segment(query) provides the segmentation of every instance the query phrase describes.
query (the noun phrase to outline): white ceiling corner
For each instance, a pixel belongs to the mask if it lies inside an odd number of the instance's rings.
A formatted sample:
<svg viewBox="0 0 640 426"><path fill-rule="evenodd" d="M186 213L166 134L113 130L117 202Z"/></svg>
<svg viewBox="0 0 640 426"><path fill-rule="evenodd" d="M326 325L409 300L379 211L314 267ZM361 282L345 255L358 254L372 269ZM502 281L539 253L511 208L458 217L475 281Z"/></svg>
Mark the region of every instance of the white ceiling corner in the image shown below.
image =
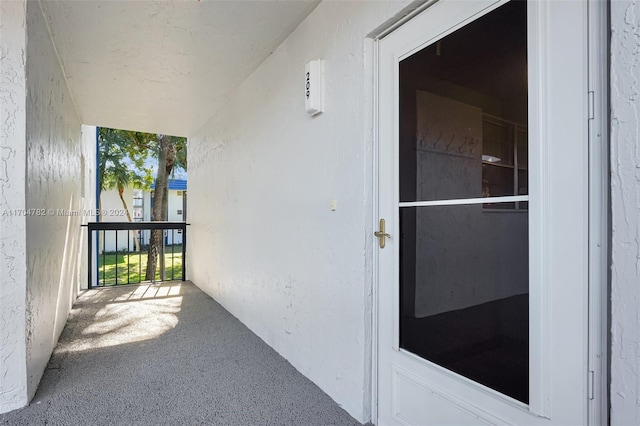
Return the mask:
<svg viewBox="0 0 640 426"><path fill-rule="evenodd" d="M227 0L114 1L110 0L64 1L43 1L43 10L49 22L53 39L68 80L68 84L82 120L85 124L186 136L199 129L224 102L234 89L243 82L318 4L319 0Z"/></svg>

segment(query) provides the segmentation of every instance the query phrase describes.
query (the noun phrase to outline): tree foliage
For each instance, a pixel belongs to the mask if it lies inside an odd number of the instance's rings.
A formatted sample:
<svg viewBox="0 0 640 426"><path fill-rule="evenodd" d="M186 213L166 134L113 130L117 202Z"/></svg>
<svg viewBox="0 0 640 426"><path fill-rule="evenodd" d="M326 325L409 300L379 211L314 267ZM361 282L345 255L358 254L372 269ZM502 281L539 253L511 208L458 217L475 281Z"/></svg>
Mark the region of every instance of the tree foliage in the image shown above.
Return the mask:
<svg viewBox="0 0 640 426"><path fill-rule="evenodd" d="M99 128L99 134L100 160L99 164L100 190L117 189L129 220L132 221L123 194L124 187L129 187L149 190L154 181L156 182L153 199L152 221L161 221L166 220L168 181L175 168L187 169L187 143L186 138L180 137L106 128ZM147 274L147 279L154 279L157 262L157 257L162 240L160 236L161 231L153 231L150 241ZM158 163L155 178L151 168L147 165L150 158L156 159ZM136 237L136 248L140 247Z"/></svg>
<svg viewBox="0 0 640 426"><path fill-rule="evenodd" d="M147 152L135 149L130 143L126 131L106 128L99 128L99 135L98 139L99 147L99 174L100 190L120 189L129 186L144 189L148 189L153 181L151 169L145 166L145 162L149 155Z"/></svg>
<svg viewBox="0 0 640 426"><path fill-rule="evenodd" d="M128 186L145 190L149 190L155 179L152 168L148 167L148 160L152 158L157 160L160 153L162 135L124 130L105 128L99 128L99 137L100 161L99 165L100 185L101 190L115 189ZM186 171L187 167L187 142L185 137L167 136L176 149L175 166Z"/></svg>

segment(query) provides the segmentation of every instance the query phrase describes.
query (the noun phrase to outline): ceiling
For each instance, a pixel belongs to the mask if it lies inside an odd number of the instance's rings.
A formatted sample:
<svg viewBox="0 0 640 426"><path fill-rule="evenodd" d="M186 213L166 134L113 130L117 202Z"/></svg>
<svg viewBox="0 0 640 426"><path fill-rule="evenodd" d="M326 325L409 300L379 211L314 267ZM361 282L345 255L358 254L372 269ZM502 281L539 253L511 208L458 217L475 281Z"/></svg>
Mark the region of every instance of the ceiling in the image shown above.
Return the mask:
<svg viewBox="0 0 640 426"><path fill-rule="evenodd" d="M218 0L126 1L101 0L97 1L42 1L43 12L48 19L53 39L81 120L85 124L182 136L188 136L198 130L223 104L232 91L244 81L318 4L319 0L222 1Z"/></svg>

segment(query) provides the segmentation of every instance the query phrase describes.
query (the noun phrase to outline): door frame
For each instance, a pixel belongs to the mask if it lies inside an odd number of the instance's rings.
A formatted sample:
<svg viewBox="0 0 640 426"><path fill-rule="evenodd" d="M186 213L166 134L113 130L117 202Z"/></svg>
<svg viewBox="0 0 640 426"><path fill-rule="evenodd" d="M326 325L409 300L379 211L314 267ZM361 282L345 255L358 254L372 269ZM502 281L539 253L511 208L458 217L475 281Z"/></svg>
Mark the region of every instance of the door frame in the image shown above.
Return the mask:
<svg viewBox="0 0 640 426"><path fill-rule="evenodd" d="M609 306L609 231L610 227L609 176L609 155L608 68L609 46L608 23L609 7L607 3L597 0L588 0L588 96L589 102L588 115L584 117L588 124L589 145L588 234L588 281L589 285L588 316L588 369L585 373L588 381L588 420L590 425L606 424L608 419L609 397L608 391L609 375L608 358L610 333L608 328ZM365 123L370 130L371 148L371 198L372 212L369 235L372 252L371 343L370 347L371 389L371 422L376 424L378 419L379 283L379 251L374 243L373 230L377 230L379 217L379 191L378 154L380 146L378 129L379 123L379 75L379 44L382 39L439 1L447 0L418 0L393 19L375 29L365 40L365 63L369 63L367 73L366 90L368 97L365 101L368 105Z"/></svg>

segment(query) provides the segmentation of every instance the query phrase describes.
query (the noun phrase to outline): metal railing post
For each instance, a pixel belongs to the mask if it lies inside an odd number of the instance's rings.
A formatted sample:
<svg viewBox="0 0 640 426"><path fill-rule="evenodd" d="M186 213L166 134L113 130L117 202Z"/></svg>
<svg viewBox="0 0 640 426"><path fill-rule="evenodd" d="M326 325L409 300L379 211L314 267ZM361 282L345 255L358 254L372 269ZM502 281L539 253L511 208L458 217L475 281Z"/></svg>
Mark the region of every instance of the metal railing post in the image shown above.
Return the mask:
<svg viewBox="0 0 640 426"><path fill-rule="evenodd" d="M85 226L87 227L88 239L88 250L87 248L88 256L87 262L88 276L88 289L92 289L92 270L93 266L92 257L92 235L93 231L90 225L89 226Z"/></svg>
<svg viewBox="0 0 640 426"><path fill-rule="evenodd" d="M186 251L187 237L186 228L187 224L183 222L182 227L182 277L182 281L186 281Z"/></svg>

